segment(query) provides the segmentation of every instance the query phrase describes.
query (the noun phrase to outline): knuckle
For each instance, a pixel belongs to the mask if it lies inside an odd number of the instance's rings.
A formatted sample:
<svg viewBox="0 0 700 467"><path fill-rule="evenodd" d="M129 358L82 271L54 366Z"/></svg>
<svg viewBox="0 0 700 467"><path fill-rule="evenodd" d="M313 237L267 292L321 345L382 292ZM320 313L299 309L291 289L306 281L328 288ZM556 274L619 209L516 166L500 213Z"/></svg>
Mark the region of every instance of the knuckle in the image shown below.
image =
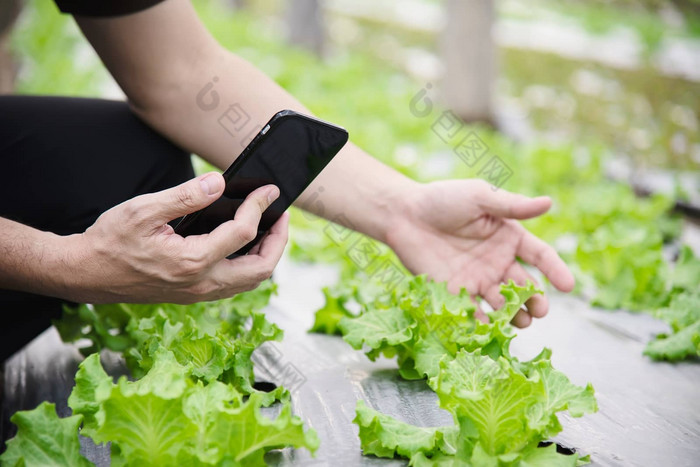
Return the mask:
<svg viewBox="0 0 700 467"><path fill-rule="evenodd" d="M188 277L197 276L202 272L203 268L200 262L192 260L183 260L180 265L181 275Z"/></svg>
<svg viewBox="0 0 700 467"><path fill-rule="evenodd" d="M198 198L192 190L185 187L181 187L181 188L177 190L175 195L178 204L185 207L189 209L196 209L199 207Z"/></svg>
<svg viewBox="0 0 700 467"><path fill-rule="evenodd" d="M205 270L206 266L206 262L203 256L199 254L190 254L178 258L177 263L179 272L181 276L187 277L196 276L200 274Z"/></svg>
<svg viewBox="0 0 700 467"><path fill-rule="evenodd" d="M262 265L254 275L255 281L259 283L263 281L271 278L274 269L274 265L266 264Z"/></svg>
<svg viewBox="0 0 700 467"><path fill-rule="evenodd" d="M238 238L241 242L245 242L246 244L254 240L257 234L256 228L249 224L240 226L237 232Z"/></svg>
<svg viewBox="0 0 700 467"><path fill-rule="evenodd" d="M122 217L125 223L130 224L134 224L140 222L145 217L144 210L145 212L144 206L142 202L139 198L134 198L128 202L124 203L121 208Z"/></svg>
<svg viewBox="0 0 700 467"><path fill-rule="evenodd" d="M261 213L265 211L269 206L268 199L262 196L257 199L257 203L260 211Z"/></svg>
<svg viewBox="0 0 700 467"><path fill-rule="evenodd" d="M214 293L215 293L217 289L216 285L209 281L200 281L193 284L187 288L187 292L192 298L196 302L203 301L207 299Z"/></svg>
<svg viewBox="0 0 700 467"><path fill-rule="evenodd" d="M540 264L546 259L548 251L546 246L542 246L539 248L534 252L533 261L534 264Z"/></svg>

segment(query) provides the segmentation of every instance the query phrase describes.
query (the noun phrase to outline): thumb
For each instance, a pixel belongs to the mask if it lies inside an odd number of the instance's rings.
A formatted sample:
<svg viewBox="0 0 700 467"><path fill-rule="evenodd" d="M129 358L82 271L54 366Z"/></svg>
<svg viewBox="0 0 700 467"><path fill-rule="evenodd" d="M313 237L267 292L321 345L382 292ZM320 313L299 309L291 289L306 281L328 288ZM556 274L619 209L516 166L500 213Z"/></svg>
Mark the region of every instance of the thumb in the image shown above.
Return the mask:
<svg viewBox="0 0 700 467"><path fill-rule="evenodd" d="M551 206L551 198L543 196L533 198L520 194L513 193L503 190L493 191L490 187L486 187L481 192L478 198L478 203L484 212L500 217L515 219L527 219L539 216L547 212Z"/></svg>
<svg viewBox="0 0 700 467"><path fill-rule="evenodd" d="M225 183L222 175L216 172L211 172L195 178L177 186L156 193L144 195L134 199L141 198L138 212L141 222L158 227L174 219L200 210L211 204L221 196L225 187Z"/></svg>

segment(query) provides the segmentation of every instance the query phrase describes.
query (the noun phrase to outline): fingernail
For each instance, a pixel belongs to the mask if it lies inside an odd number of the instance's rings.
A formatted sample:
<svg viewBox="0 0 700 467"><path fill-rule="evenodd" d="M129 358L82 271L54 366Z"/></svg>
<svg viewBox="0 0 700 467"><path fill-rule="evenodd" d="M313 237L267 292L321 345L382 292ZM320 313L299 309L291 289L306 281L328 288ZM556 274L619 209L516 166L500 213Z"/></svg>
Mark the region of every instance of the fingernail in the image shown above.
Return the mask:
<svg viewBox="0 0 700 467"><path fill-rule="evenodd" d="M201 179L200 178L200 183L202 190L205 194L210 195L214 194L218 192L218 183L213 180L214 175L208 175Z"/></svg>
<svg viewBox="0 0 700 467"><path fill-rule="evenodd" d="M272 186L268 191L267 200L269 204L272 204L279 196L279 190L276 186Z"/></svg>

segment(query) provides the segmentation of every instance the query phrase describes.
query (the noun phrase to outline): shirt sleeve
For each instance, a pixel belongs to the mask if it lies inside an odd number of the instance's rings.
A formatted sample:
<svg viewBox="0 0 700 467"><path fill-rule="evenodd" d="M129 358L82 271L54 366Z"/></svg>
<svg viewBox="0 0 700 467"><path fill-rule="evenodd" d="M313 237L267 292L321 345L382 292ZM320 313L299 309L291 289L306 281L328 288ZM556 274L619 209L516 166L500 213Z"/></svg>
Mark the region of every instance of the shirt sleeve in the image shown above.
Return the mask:
<svg viewBox="0 0 700 467"><path fill-rule="evenodd" d="M144 10L164 1L165 0L54 0L61 12L81 16L102 17L119 16L133 13Z"/></svg>

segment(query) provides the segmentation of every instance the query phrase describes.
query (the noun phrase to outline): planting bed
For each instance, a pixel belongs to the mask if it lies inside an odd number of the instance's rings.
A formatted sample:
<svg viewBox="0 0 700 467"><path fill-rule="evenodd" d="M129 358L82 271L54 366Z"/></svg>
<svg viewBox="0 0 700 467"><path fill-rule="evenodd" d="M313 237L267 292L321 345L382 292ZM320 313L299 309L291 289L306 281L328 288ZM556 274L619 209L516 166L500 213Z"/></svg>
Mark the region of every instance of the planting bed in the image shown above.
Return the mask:
<svg viewBox="0 0 700 467"><path fill-rule="evenodd" d="M519 332L512 345L513 353L522 359L532 358L545 346L553 349L553 364L576 384L593 383L600 409L597 413L574 419L565 414L559 417L565 430L554 440L562 446L591 456L592 465L658 466L671 465L678 467L695 465L700 448L700 400L696 397L700 382L700 367L697 362L669 363L651 361L641 353L649 339L655 334L665 330L663 324L645 315L595 310L578 298L552 294L550 316ZM399 375L394 361L381 359L373 363L338 337L306 333L313 320L313 313L323 302L319 290L333 275L328 267L295 265L285 261L278 268L275 278L279 285L279 293L266 310L267 318L285 330L284 341L265 343L255 356L257 380L281 380L292 392L294 412L319 433L321 444L314 460L306 450L273 451L266 456L267 463L276 465L405 465L405 461L362 456L354 418L356 401L362 398L372 408L418 426L434 426L451 424L451 416L437 407L437 397L424 381L405 381ZM34 408L42 400L56 400L59 416L69 415L66 403L81 356L76 349L61 342L55 330L51 328L6 363L2 422L7 428L7 417L18 408ZM83 453L99 465L109 465L108 450L81 439ZM102 358L105 367L114 374L124 373L122 362L108 354Z"/></svg>

